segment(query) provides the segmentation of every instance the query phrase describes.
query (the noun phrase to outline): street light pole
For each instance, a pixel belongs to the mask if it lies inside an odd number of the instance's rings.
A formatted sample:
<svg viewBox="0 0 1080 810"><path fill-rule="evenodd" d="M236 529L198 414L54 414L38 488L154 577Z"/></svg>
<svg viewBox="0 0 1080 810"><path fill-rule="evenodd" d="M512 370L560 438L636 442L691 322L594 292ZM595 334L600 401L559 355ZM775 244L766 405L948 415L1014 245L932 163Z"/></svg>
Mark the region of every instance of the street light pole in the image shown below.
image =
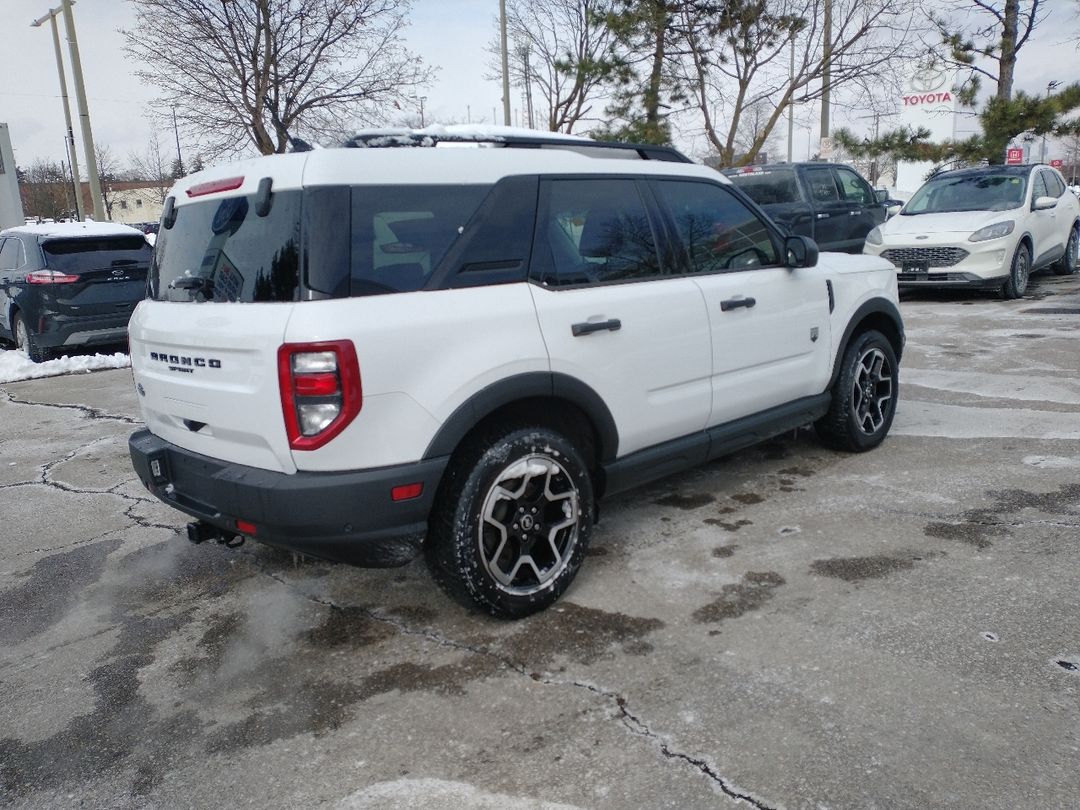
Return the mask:
<svg viewBox="0 0 1080 810"><path fill-rule="evenodd" d="M506 0L500 0L500 23L501 45L502 88L503 96L503 117L505 126L511 126L510 86L509 79L508 43L506 10Z"/></svg>
<svg viewBox="0 0 1080 810"><path fill-rule="evenodd" d="M56 17L62 10L58 7L31 23L31 27L40 27L46 19L50 19L53 38L55 55L61 91L61 95L66 125L65 150L67 152L74 181L75 198L74 203L76 219L81 222L83 218L82 202L80 191L78 158L73 132L69 101L58 28Z"/></svg>
<svg viewBox="0 0 1080 810"><path fill-rule="evenodd" d="M1046 163L1046 152L1047 140L1045 132L1042 137L1041 152L1040 163ZM1061 84L1061 82L1057 80L1051 80L1047 85L1047 99L1049 99L1052 90Z"/></svg>

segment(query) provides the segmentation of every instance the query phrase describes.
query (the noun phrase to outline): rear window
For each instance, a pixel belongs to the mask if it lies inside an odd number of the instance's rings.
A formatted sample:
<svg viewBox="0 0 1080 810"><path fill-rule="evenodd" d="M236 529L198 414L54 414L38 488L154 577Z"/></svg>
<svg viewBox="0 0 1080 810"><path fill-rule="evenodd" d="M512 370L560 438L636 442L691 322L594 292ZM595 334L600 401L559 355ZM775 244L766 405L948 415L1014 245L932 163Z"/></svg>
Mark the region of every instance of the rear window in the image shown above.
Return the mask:
<svg viewBox="0 0 1080 810"><path fill-rule="evenodd" d="M794 171L785 171L765 171L749 173L737 173L729 175L730 179L755 202L761 205L794 203L801 200Z"/></svg>
<svg viewBox="0 0 1080 810"><path fill-rule="evenodd" d="M351 296L420 290L426 284L437 265L460 235L491 187L486 185L426 185L422 186L366 186L354 188L352 201Z"/></svg>
<svg viewBox="0 0 1080 810"><path fill-rule="evenodd" d="M150 274L150 296L156 300L186 302L284 302L298 300L300 289L300 221L302 195L300 191L274 192L271 211L263 218L256 213L254 196L221 199L178 206L173 228L160 228Z"/></svg>
<svg viewBox="0 0 1080 810"><path fill-rule="evenodd" d="M120 266L146 265L150 262L152 250L142 235L93 238L57 239L46 241L41 245L47 267L53 270L76 274Z"/></svg>

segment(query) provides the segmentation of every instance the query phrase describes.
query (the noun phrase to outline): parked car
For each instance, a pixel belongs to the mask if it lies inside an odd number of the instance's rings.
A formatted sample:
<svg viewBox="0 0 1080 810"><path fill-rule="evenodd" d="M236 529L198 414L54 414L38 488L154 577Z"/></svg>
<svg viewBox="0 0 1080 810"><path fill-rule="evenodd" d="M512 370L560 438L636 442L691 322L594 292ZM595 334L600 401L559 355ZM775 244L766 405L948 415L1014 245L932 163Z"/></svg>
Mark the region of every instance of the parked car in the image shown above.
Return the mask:
<svg viewBox="0 0 1080 810"><path fill-rule="evenodd" d="M900 286L971 287L999 290L1004 298L1023 297L1031 273L1050 266L1058 275L1076 272L1080 231L1080 201L1068 191L1062 175L1054 168L1038 164L1018 166L991 166L945 172L930 179L913 196L898 215L874 230L866 240L865 253L888 259L895 266Z"/></svg>
<svg viewBox="0 0 1080 810"><path fill-rule="evenodd" d="M128 320L137 303L145 296L145 284L152 249L141 232L127 226L88 222L22 226L0 231L0 337L11 340L35 362L42 362L58 351L83 346L124 342Z"/></svg>
<svg viewBox="0 0 1080 810"><path fill-rule="evenodd" d="M883 190L874 191L866 180L853 169L843 165L818 162L809 162L728 169L724 172L735 185L755 202L777 223L790 233L808 236L816 242L822 251L861 253L866 235L887 218L888 193Z"/></svg>
<svg viewBox="0 0 1080 810"><path fill-rule="evenodd" d="M783 234L720 175L666 148L468 130L455 137L441 130L371 134L346 147L272 156L207 170L179 180L166 203L149 281L150 297L136 308L130 327L133 374L145 425L128 442L135 471L152 494L193 518L187 534L195 542L249 538L324 558L378 566L401 565L423 549L436 580L454 597L503 617L521 617L551 604L569 586L584 558L600 499L811 422L830 445L857 452L876 447L889 431L897 401L897 371L904 341L894 272L883 259L819 253L810 239ZM410 148L480 140L491 148Z"/></svg>

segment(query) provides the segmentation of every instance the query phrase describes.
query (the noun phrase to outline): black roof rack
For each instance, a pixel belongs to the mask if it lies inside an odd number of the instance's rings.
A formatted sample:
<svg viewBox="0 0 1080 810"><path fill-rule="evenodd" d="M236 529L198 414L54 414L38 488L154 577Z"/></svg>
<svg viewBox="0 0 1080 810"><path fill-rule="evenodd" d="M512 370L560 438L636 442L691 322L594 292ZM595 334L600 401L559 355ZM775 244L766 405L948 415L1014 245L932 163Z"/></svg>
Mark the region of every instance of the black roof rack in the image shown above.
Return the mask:
<svg viewBox="0 0 1080 810"><path fill-rule="evenodd" d="M433 147L441 143L483 143L502 148L520 148L531 149L560 148L573 150L604 149L622 150L634 153L639 159L686 163L694 163L691 159L672 147L659 145L551 137L542 135L439 133L403 129L368 132L355 135L345 141L341 146L348 148Z"/></svg>

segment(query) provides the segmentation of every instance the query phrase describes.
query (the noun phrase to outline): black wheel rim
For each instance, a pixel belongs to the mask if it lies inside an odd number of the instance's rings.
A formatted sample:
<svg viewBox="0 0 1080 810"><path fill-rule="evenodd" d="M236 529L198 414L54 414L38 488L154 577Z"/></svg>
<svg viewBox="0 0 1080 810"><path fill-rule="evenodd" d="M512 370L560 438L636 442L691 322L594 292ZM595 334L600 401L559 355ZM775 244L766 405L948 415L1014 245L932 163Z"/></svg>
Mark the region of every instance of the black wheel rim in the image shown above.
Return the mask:
<svg viewBox="0 0 1080 810"><path fill-rule="evenodd" d="M482 505L478 530L478 546L483 566L500 589L515 596L529 595L551 584L568 565L579 538L580 497L576 485L562 464L553 457L542 454L532 454L505 467L489 487Z"/></svg>
<svg viewBox="0 0 1080 810"><path fill-rule="evenodd" d="M884 426L893 402L893 378L891 364L883 351L876 347L865 350L856 363L852 389L852 410L858 429L865 435L870 436L876 434Z"/></svg>

